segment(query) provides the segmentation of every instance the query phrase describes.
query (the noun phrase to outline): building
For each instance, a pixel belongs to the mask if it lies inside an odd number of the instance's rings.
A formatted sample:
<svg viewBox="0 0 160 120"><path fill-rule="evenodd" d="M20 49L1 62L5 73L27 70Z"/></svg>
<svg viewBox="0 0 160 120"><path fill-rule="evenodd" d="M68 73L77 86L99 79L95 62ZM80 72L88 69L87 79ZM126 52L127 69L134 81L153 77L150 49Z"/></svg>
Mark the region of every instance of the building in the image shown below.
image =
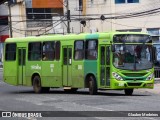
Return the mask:
<svg viewBox="0 0 160 120"><path fill-rule="evenodd" d="M159 12L160 4L159 0L151 0L153 1L147 0L82 0L83 2L82 13L83 11L84 18L86 21L85 31L88 32L95 30L100 31L98 32L107 31L117 31L115 30L124 31L139 31L148 32L153 34L155 30L156 31L159 31L160 25L158 20L160 19ZM103 15L105 18L105 20L102 20L101 16Z"/></svg>
<svg viewBox="0 0 160 120"><path fill-rule="evenodd" d="M12 22L11 30L13 34L13 37L17 37L34 35L38 35L50 33L61 33L65 34L67 32L68 22L69 24L69 29L71 33L89 32L93 32L100 31L98 32L107 31L139 31L148 32L155 35L155 39L158 39L160 25L158 20L160 16L159 15L159 7L160 5L159 0L151 0L153 1L148 0L44 0L10 0L11 2L8 7L11 9L11 18ZM68 10L70 10L70 15L68 19L68 16ZM68 1L68 5L67 2Z"/></svg>
<svg viewBox="0 0 160 120"><path fill-rule="evenodd" d="M63 0L29 0L25 0L25 7L26 13L23 14L26 16L26 35L24 36L34 35L38 35L52 33L58 33L63 34L64 30L62 22L64 14L63 9Z"/></svg>
<svg viewBox="0 0 160 120"><path fill-rule="evenodd" d="M8 7L10 8L11 22L12 20L11 25L12 37L21 37L28 36L39 35L47 33L52 33L53 27L54 27L53 24L55 22L53 16L56 16L56 20L58 16L59 20L61 16L64 16L63 11L63 1L61 0L39 0L11 0L9 5Z"/></svg>
<svg viewBox="0 0 160 120"><path fill-rule="evenodd" d="M6 5L0 5L0 67L2 65L3 55L3 44L5 40L5 39L9 37L8 24L8 9Z"/></svg>

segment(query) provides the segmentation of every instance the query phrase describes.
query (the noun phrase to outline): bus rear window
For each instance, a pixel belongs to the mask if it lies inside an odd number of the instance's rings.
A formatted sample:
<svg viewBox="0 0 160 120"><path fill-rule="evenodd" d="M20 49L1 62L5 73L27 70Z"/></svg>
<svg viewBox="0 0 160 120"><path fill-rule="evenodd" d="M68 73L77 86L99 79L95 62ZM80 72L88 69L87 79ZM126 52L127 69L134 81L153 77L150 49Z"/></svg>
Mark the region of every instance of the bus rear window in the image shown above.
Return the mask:
<svg viewBox="0 0 160 120"><path fill-rule="evenodd" d="M12 44L6 44L5 54L6 52L5 56L5 60L8 61L15 61L16 59L16 44L14 43L10 43Z"/></svg>

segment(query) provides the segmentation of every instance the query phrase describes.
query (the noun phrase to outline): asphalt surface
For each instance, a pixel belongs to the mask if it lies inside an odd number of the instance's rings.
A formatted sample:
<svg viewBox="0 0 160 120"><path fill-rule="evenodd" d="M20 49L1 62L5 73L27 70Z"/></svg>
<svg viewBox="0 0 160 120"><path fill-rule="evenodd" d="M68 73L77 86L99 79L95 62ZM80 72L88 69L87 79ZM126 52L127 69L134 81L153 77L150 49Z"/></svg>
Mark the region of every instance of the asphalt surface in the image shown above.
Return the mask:
<svg viewBox="0 0 160 120"><path fill-rule="evenodd" d="M98 95L89 95L88 89L80 89L75 93L67 93L62 90L64 89L51 89L50 93L39 94L35 94L32 87L16 86L8 85L2 81L2 72L0 69L0 111L8 111L6 112L15 111L23 111L32 112L36 111L43 112L49 112L60 111L56 114L52 113L47 117L41 117L43 118L35 117L30 117L24 118L26 117L6 118L0 118L0 120L4 120L8 119L22 120L22 119L27 120L63 120L159 120L160 114L159 112L157 117L152 116L148 117L140 117L128 116L133 112L144 111L156 113L155 111L160 111L160 95L159 91L160 87L160 83L157 79L155 83L154 89L135 89L135 90L132 96L125 96L123 91L115 91L111 90L105 91L99 91ZM81 115L84 117L66 117L67 115L63 117L61 115L66 111L93 111L92 115L89 117L86 115L87 113L76 112L76 113L69 112L68 115ZM129 115L125 117L116 116L121 113ZM112 117L101 117L104 115L112 115ZM53 117L55 115L61 116L62 117ZM100 111L100 116L96 115ZM52 117L48 117L51 115Z"/></svg>

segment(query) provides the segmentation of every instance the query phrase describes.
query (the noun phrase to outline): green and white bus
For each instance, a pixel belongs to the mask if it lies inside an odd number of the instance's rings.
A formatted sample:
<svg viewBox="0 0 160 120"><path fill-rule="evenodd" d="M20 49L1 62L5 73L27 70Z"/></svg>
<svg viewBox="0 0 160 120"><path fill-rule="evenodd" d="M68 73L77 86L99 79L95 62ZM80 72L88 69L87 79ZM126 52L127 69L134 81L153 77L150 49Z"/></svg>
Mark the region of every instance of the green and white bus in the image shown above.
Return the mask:
<svg viewBox="0 0 160 120"><path fill-rule="evenodd" d="M64 88L64 90L75 91L80 88L89 88L89 94L96 94L98 90L105 90L109 89L114 90L124 90L126 95L132 95L134 89L143 88L148 88L152 89L154 85L154 71L152 59L152 41L149 35L145 33L135 32L107 32L105 33L91 33L93 34L86 33L80 34L58 35L52 35L18 38L9 38L5 41L4 54L4 82L12 85L33 86L35 93L49 92L50 88Z"/></svg>

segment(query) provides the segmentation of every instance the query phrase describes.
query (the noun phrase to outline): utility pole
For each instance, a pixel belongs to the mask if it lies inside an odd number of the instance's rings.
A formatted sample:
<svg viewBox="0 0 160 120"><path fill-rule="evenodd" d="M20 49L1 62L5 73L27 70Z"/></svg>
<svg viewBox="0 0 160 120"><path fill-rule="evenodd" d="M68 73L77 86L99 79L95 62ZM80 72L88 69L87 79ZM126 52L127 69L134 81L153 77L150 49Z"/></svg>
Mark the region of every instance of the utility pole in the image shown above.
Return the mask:
<svg viewBox="0 0 160 120"><path fill-rule="evenodd" d="M11 12L11 3L12 2L8 1L8 5L9 15L9 23L10 35L11 39L13 37L12 32L12 25Z"/></svg>
<svg viewBox="0 0 160 120"><path fill-rule="evenodd" d="M67 33L70 33L70 15L69 4L68 0L66 2L67 15Z"/></svg>

